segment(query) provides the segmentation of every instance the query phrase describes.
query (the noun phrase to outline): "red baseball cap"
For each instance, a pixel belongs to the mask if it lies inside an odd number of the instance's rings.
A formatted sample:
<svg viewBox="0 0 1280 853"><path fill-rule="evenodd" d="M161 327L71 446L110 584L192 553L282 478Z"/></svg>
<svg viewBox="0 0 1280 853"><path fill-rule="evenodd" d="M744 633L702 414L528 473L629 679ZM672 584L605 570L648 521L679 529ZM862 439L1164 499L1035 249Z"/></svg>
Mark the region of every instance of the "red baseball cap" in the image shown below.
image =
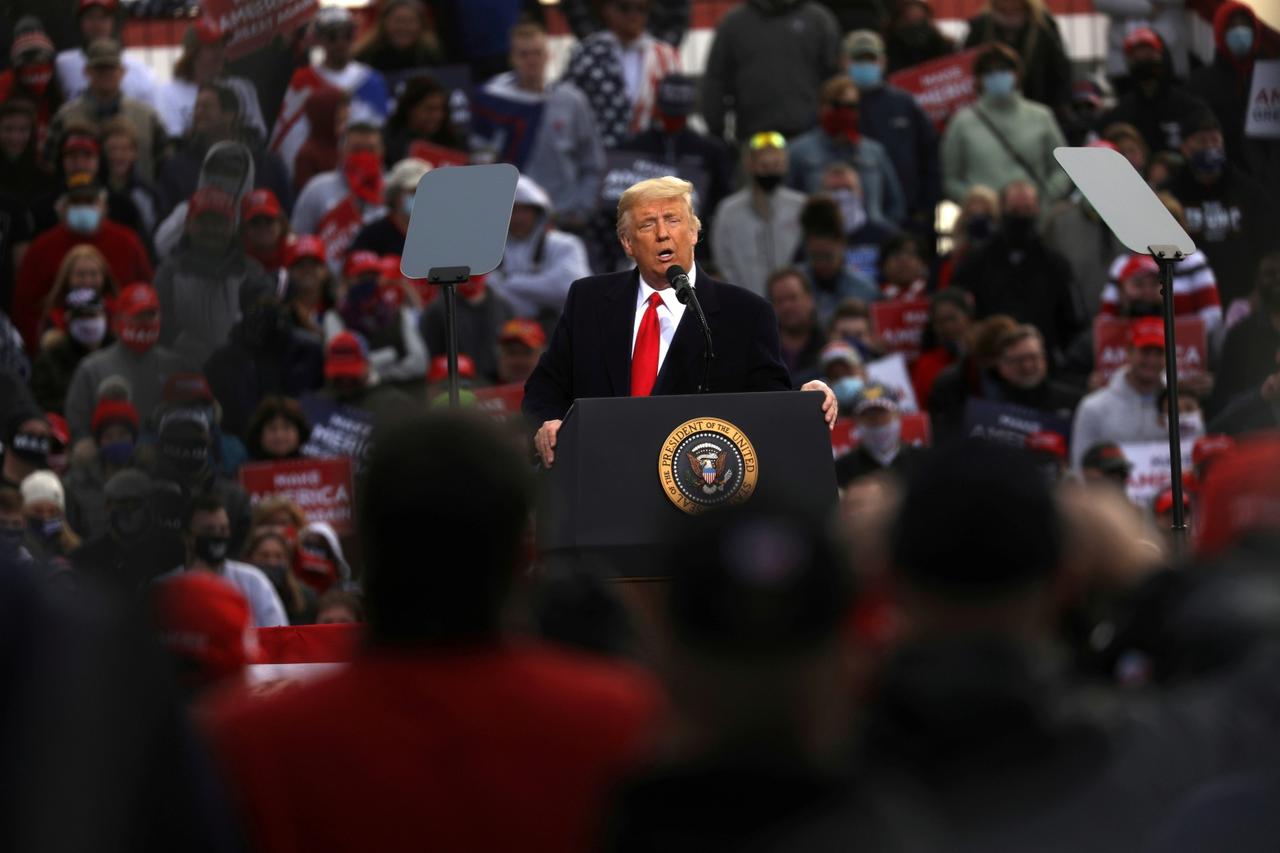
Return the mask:
<svg viewBox="0 0 1280 853"><path fill-rule="evenodd" d="M344 276L348 279L353 279L369 273L381 274L381 259L376 253L369 251L356 251L349 255L344 267Z"/></svg>
<svg viewBox="0 0 1280 853"><path fill-rule="evenodd" d="M65 447L70 441L70 431L67 423L64 417L58 413L50 412L45 412L45 420L50 426L53 439Z"/></svg>
<svg viewBox="0 0 1280 853"><path fill-rule="evenodd" d="M148 310L160 311L160 305L156 291L146 282L135 282L125 287L118 299L116 305L117 314L126 317L131 317Z"/></svg>
<svg viewBox="0 0 1280 853"><path fill-rule="evenodd" d="M341 332L334 336L329 342L326 348L324 374L326 379L348 378L361 379L366 377L368 369L368 362L363 345L355 335L349 332Z"/></svg>
<svg viewBox="0 0 1280 853"><path fill-rule="evenodd" d="M1064 437L1058 433L1050 431L1038 431L1028 435L1025 442L1025 446L1028 450L1044 452L1063 460L1067 459L1067 447Z"/></svg>
<svg viewBox="0 0 1280 853"><path fill-rule="evenodd" d="M93 412L91 422L91 431L96 437L103 428L113 423L123 423L129 426L136 437L140 429L140 420L137 410L129 401L106 398L99 401Z"/></svg>
<svg viewBox="0 0 1280 853"><path fill-rule="evenodd" d="M217 575L203 570L190 570L161 580L155 586L154 599L158 632L162 645L183 663L181 678L190 685L206 686L242 672L246 666L259 658L248 602L238 589Z"/></svg>
<svg viewBox="0 0 1280 853"><path fill-rule="evenodd" d="M1163 349L1165 345L1165 339L1163 319L1154 317L1143 317L1134 321L1131 327L1131 346L1138 349L1147 348L1158 348Z"/></svg>
<svg viewBox="0 0 1280 853"><path fill-rule="evenodd" d="M225 39L226 35L214 20L203 15L193 23L193 30L197 41L203 45L215 45Z"/></svg>
<svg viewBox="0 0 1280 853"><path fill-rule="evenodd" d="M1156 498L1153 505L1153 510L1156 515L1160 515L1171 512L1173 507L1173 492L1172 488L1166 488ZM1184 484L1183 501L1184 509L1191 509L1191 502Z"/></svg>
<svg viewBox="0 0 1280 853"><path fill-rule="evenodd" d="M325 243L319 236L308 234L294 236L286 245L286 266L291 266L301 260L310 259L325 262L327 254Z"/></svg>
<svg viewBox="0 0 1280 853"><path fill-rule="evenodd" d="M1192 456L1193 467L1198 468L1232 450L1236 447L1236 443L1229 435L1221 434L1207 434L1197 439L1193 447Z"/></svg>
<svg viewBox="0 0 1280 853"><path fill-rule="evenodd" d="M1150 255L1136 254L1131 254L1122 265L1117 277L1118 281L1125 282L1139 275L1159 275L1159 267L1155 260Z"/></svg>
<svg viewBox="0 0 1280 853"><path fill-rule="evenodd" d="M432 358L428 369L427 382L432 383L446 381L448 376L448 362L447 355L441 355ZM471 357L459 352L458 359L458 371L460 379L473 379L475 375L475 365Z"/></svg>
<svg viewBox="0 0 1280 853"><path fill-rule="evenodd" d="M103 8L110 12L115 12L119 6L118 0L78 0L77 9L77 16L92 7L98 6Z"/></svg>
<svg viewBox="0 0 1280 853"><path fill-rule="evenodd" d="M1139 27L1128 34L1124 39L1122 47L1125 54L1141 46L1152 47L1163 54L1164 48L1164 42L1155 31L1148 27Z"/></svg>
<svg viewBox="0 0 1280 853"><path fill-rule="evenodd" d="M274 193L269 189L254 189L244 200L242 204L242 218L246 221L255 217L264 216L278 219L282 214L282 208Z"/></svg>
<svg viewBox="0 0 1280 853"><path fill-rule="evenodd" d="M380 275L382 279L395 281L404 278L403 274L400 267L401 263L401 256L397 255L383 255L380 260Z"/></svg>
<svg viewBox="0 0 1280 853"><path fill-rule="evenodd" d="M100 144L96 138L88 133L74 131L67 134L61 145L62 154L72 151L87 151L96 155L100 153Z"/></svg>
<svg viewBox="0 0 1280 853"><path fill-rule="evenodd" d="M546 335L540 324L533 320L522 318L514 318L504 323L499 336L499 342L517 341L532 349L540 349L546 345Z"/></svg>
<svg viewBox="0 0 1280 853"><path fill-rule="evenodd" d="M205 213L210 212L220 213L233 220L235 216L235 204L234 197L222 190L215 187L204 187L199 189L191 196L188 206L187 218L188 222Z"/></svg>
<svg viewBox="0 0 1280 853"><path fill-rule="evenodd" d="M1209 556L1225 549L1248 533L1280 530L1280 478L1275 473L1280 470L1280 436L1271 433L1243 442L1214 463L1208 474L1201 493L1200 535L1196 551L1202 556Z"/></svg>

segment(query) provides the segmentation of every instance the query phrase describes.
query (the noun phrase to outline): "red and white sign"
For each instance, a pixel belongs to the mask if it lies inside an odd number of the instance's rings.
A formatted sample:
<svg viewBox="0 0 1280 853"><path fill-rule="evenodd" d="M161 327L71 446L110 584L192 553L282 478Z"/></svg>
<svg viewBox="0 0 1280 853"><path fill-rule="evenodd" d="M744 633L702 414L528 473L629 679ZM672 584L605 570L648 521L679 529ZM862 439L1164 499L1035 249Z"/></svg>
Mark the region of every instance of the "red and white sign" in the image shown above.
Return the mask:
<svg viewBox="0 0 1280 853"><path fill-rule="evenodd" d="M470 156L465 152L416 139L409 145L408 156L426 161L434 168L445 166L464 166L470 163Z"/></svg>
<svg viewBox="0 0 1280 853"><path fill-rule="evenodd" d="M228 60L233 60L267 46L276 35L286 36L309 22L319 9L319 0L202 0L203 16L215 22L219 31L228 35L226 54Z"/></svg>
<svg viewBox="0 0 1280 853"><path fill-rule="evenodd" d="M933 123L940 133L947 121L955 112L977 99L977 89L973 71L974 62L981 50L976 48L903 69L889 76L887 81L892 85L910 92Z"/></svg>
<svg viewBox="0 0 1280 853"><path fill-rule="evenodd" d="M1125 364L1130 341L1130 319L1101 316L1094 320L1094 369L1108 379ZM1207 370L1208 358L1208 343L1204 320L1197 316L1175 317L1176 360L1179 376L1184 377L1202 374Z"/></svg>
<svg viewBox="0 0 1280 853"><path fill-rule="evenodd" d="M1246 114L1245 135L1250 138L1265 139L1273 139L1280 138L1280 60L1263 60L1254 63L1251 88Z"/></svg>
<svg viewBox="0 0 1280 853"><path fill-rule="evenodd" d="M524 391L524 385L520 383L479 388L474 390L478 408L485 413L499 416L520 414Z"/></svg>
<svg viewBox="0 0 1280 853"><path fill-rule="evenodd" d="M353 659L363 637L364 625L357 623L295 626L255 629L258 659L247 668L248 681L255 686L270 685L272 689L291 682L301 682L343 667Z"/></svg>
<svg viewBox="0 0 1280 853"><path fill-rule="evenodd" d="M928 301L921 299L904 299L876 302L871 305L871 315L874 333L886 344L890 353L902 352L909 362L914 362L920 354L922 334L928 322Z"/></svg>
<svg viewBox="0 0 1280 853"><path fill-rule="evenodd" d="M931 445L931 423L927 413L913 413L902 415L901 442L905 444L926 447ZM834 459L842 456L856 448L858 442L855 434L858 423L853 419L838 419L830 433Z"/></svg>
<svg viewBox="0 0 1280 853"><path fill-rule="evenodd" d="M1126 485L1126 492L1131 502L1145 509L1150 509L1156 496L1171 486L1172 480L1170 455L1168 442L1151 442L1121 443L1120 447L1132 467ZM1184 440L1181 445L1182 471L1192 470L1192 453L1193 441Z"/></svg>
<svg viewBox="0 0 1280 853"><path fill-rule="evenodd" d="M285 497L297 503L310 521L324 521L332 525L340 536L353 532L354 492L351 459L340 457L290 460L275 462L249 463L241 467L239 477L241 485L254 505L267 497L278 496Z"/></svg>

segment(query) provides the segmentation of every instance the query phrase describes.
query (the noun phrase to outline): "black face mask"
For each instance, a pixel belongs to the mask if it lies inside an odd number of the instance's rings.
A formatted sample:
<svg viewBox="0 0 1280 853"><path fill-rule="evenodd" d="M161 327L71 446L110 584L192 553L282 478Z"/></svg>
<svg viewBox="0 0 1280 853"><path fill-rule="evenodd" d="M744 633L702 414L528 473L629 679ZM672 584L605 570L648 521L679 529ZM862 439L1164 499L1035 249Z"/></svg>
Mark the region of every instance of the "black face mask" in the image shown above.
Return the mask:
<svg viewBox="0 0 1280 853"><path fill-rule="evenodd" d="M1128 303L1123 312L1124 316L1133 318L1142 317L1157 317L1162 315L1163 311L1163 306L1161 302L1157 301L1152 302L1144 301L1132 301Z"/></svg>
<svg viewBox="0 0 1280 853"><path fill-rule="evenodd" d="M135 540L145 533L151 524L151 514L149 509L144 503L136 506L123 506L113 507L110 512L108 522L111 532L121 540Z"/></svg>
<svg viewBox="0 0 1280 853"><path fill-rule="evenodd" d="M1163 63L1159 60L1146 60L1133 63L1129 68L1131 77L1138 82L1147 82L1159 80L1163 77L1164 70Z"/></svg>
<svg viewBox="0 0 1280 853"><path fill-rule="evenodd" d="M50 439L46 436L33 433L19 432L14 437L9 449L17 457L29 465L40 469L47 468L51 444Z"/></svg>
<svg viewBox="0 0 1280 853"><path fill-rule="evenodd" d="M1035 217L1018 214L1005 214L1002 226L1004 232L1011 243L1018 246L1024 246L1032 242L1035 237L1037 220Z"/></svg>
<svg viewBox="0 0 1280 853"><path fill-rule="evenodd" d="M223 536L211 536L203 535L194 537L193 549L195 556L208 565L215 567L219 566L225 561L229 548L229 537Z"/></svg>
<svg viewBox="0 0 1280 853"><path fill-rule="evenodd" d="M919 49L928 45L933 37L932 28L926 23L917 23L898 28L895 33L902 42L910 47Z"/></svg>
<svg viewBox="0 0 1280 853"><path fill-rule="evenodd" d="M773 193L781 184L784 176L780 173L766 173L753 175L753 180L760 189L766 193Z"/></svg>
<svg viewBox="0 0 1280 853"><path fill-rule="evenodd" d="M970 218L966 224L966 231L968 238L971 242L980 242L988 239L992 231L993 222L991 216L979 215Z"/></svg>
<svg viewBox="0 0 1280 853"><path fill-rule="evenodd" d="M286 579L288 570L287 566L283 565L261 564L258 567L267 577L278 592L283 592L286 587Z"/></svg>
<svg viewBox="0 0 1280 853"><path fill-rule="evenodd" d="M288 342L289 328L289 320L282 307L273 303L255 305L247 312L241 322L246 341L261 350L279 350Z"/></svg>

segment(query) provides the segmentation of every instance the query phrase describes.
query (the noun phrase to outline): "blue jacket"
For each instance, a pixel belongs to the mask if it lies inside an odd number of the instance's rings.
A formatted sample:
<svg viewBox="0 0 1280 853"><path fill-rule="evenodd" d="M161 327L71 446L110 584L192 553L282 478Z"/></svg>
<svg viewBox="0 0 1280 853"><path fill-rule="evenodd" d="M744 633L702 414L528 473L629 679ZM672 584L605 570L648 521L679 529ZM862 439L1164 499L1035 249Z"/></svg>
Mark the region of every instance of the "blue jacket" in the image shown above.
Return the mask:
<svg viewBox="0 0 1280 853"><path fill-rule="evenodd" d="M847 162L858 171L862 184L864 203L868 216L873 219L902 223L907 213L905 199L892 162L883 145L864 135L856 146L846 141L833 138L818 127L797 137L788 144L789 170L788 185L808 195L820 190L822 173L827 166L838 161Z"/></svg>
<svg viewBox="0 0 1280 853"><path fill-rule="evenodd" d="M863 132L883 146L892 162L902 189L908 214L927 213L930 222L934 208L941 198L941 169L938 148L938 138L929 119L910 93L886 84L861 90L860 126Z"/></svg>

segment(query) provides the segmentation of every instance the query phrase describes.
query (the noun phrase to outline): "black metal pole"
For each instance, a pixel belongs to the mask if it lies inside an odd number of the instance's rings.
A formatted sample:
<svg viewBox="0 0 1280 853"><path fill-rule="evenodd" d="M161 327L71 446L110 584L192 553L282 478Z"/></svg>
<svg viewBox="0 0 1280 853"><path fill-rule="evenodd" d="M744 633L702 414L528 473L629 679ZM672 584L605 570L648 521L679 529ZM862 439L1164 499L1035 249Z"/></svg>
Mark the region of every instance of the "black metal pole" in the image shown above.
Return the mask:
<svg viewBox="0 0 1280 853"><path fill-rule="evenodd" d="M1181 259L1181 252L1176 252L1171 255L1166 251L1162 252L1153 247L1152 252L1159 266L1163 305L1167 399L1167 415L1170 453L1171 485L1173 500L1173 529L1178 549L1183 547L1187 529L1184 514L1178 394L1172 274L1174 264Z"/></svg>
<svg viewBox="0 0 1280 853"><path fill-rule="evenodd" d="M456 328L456 292L454 283L443 284L445 304L448 375L449 404L451 409L458 409L460 405L457 337Z"/></svg>

